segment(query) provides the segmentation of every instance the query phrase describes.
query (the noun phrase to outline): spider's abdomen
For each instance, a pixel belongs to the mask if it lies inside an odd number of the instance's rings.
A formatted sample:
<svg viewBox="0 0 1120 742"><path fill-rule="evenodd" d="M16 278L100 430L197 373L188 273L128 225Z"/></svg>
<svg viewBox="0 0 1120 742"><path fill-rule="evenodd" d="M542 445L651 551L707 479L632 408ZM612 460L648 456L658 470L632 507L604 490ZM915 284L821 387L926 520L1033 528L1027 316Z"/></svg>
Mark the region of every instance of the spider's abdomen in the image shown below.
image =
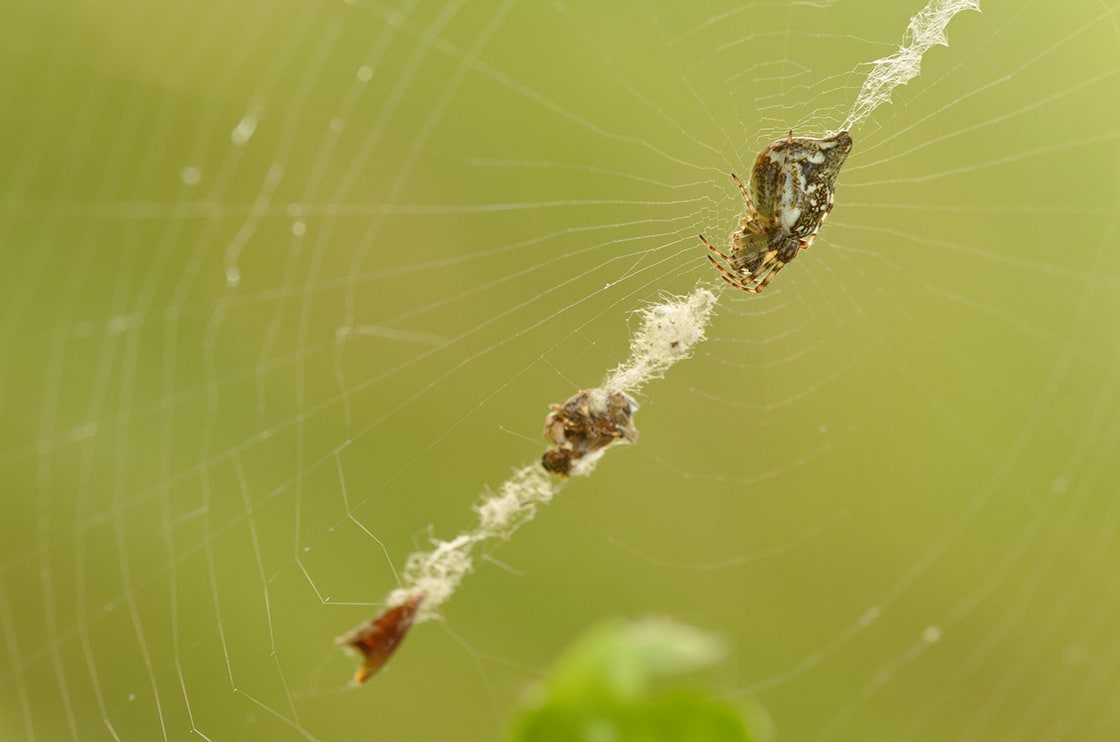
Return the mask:
<svg viewBox="0 0 1120 742"><path fill-rule="evenodd" d="M756 159L752 172L751 187L756 208L759 214L776 226L798 238L812 237L830 210L837 176L852 147L852 139L848 132L842 131L829 137L819 139L791 136L773 143L762 150Z"/></svg>

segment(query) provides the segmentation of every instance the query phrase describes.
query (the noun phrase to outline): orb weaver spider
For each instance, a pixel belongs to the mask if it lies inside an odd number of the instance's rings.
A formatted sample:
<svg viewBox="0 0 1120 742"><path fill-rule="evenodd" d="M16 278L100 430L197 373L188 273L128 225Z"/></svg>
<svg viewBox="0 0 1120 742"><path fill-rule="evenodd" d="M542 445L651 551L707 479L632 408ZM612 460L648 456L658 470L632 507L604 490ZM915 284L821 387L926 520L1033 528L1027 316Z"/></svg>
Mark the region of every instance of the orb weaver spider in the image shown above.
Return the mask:
<svg viewBox="0 0 1120 742"><path fill-rule="evenodd" d="M752 169L749 190L735 174L731 176L744 199L745 212L740 220L739 229L732 234L730 256L717 249L700 234L700 239L709 251L707 257L729 284L749 293L761 293L782 268L811 245L825 219L832 210L835 180L852 147L852 138L846 130L824 138L794 137L791 130L787 138L771 143L758 154Z"/></svg>

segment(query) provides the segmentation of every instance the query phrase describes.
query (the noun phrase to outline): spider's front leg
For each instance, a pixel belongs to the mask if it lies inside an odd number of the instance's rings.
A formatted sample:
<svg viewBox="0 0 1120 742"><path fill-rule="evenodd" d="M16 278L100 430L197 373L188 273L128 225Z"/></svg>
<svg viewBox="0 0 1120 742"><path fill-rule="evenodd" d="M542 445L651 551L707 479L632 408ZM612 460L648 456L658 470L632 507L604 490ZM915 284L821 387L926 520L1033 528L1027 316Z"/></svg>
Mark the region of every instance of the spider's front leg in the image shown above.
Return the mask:
<svg viewBox="0 0 1120 742"><path fill-rule="evenodd" d="M707 247L709 251L707 257L712 264L721 273L721 278L736 288L748 293L757 294L761 292L774 275L785 263L777 259L775 250L767 253L760 266L769 268L769 272L762 281L758 281L749 271L733 272L718 261L714 256L718 256L733 267L736 262L718 250L700 234L700 239Z"/></svg>
<svg viewBox="0 0 1120 742"><path fill-rule="evenodd" d="M776 259L773 266L767 275L762 280L758 282L756 288L752 293L761 293L786 263Z"/></svg>
<svg viewBox="0 0 1120 742"><path fill-rule="evenodd" d="M710 253L713 253L729 263L730 264L732 263L732 259L718 250L702 235L698 235L701 241L708 249ZM709 260L714 260L709 253Z"/></svg>
<svg viewBox="0 0 1120 742"><path fill-rule="evenodd" d="M754 211L755 207L752 199L746 187L738 177L736 174L732 173L731 176L741 193L748 211Z"/></svg>
<svg viewBox="0 0 1120 742"><path fill-rule="evenodd" d="M741 290L751 293L758 293L753 283L745 281L740 275L731 271L718 261L713 255L718 256L729 264L734 265L732 259L725 255L708 242L703 235L699 235L700 240L709 250L707 257L711 263L720 273L722 278L731 285Z"/></svg>

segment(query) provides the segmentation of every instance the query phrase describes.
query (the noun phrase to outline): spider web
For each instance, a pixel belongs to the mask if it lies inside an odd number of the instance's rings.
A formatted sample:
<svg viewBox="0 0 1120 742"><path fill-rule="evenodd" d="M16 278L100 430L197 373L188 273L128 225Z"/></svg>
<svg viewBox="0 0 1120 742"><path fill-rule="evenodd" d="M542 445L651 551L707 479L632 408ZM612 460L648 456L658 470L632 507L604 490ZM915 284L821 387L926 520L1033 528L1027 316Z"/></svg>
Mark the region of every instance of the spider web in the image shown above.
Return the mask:
<svg viewBox="0 0 1120 742"><path fill-rule="evenodd" d="M835 210L817 241L757 297L724 286L705 258L698 231L723 246L743 207L729 173L746 174L757 150L788 132L817 137L844 124L875 60L894 54L919 3L658 3L612 8L590 3L402 2L28 4L3 10L0 146L0 463L6 515L0 528L0 739L493 739L564 645L604 617L667 614L725 636L733 652L707 681L732 698L758 700L784 739L1112 739L1120 725L1120 589L1113 573L1120 554L1118 343L1120 324L1120 5L1111 0L987 5L952 21L949 49L933 48L919 76L853 129L854 149L838 180ZM365 688L350 687L354 664L331 639L381 610L410 553L472 527L477 499L544 451L544 414L624 360L638 310L700 286L718 292L717 312L693 358L642 392L639 445L612 450L590 479L576 478L509 543L486 544L461 588Z"/></svg>

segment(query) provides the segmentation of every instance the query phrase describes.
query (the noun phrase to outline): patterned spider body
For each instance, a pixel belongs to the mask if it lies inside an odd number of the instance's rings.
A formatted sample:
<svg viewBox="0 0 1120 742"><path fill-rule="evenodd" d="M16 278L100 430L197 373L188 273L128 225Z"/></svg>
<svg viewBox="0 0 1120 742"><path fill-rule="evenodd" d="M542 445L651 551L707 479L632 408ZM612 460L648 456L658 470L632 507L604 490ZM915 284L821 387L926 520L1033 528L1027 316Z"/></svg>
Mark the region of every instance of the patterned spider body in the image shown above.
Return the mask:
<svg viewBox="0 0 1120 742"><path fill-rule="evenodd" d="M737 176L731 175L744 199L745 211L737 231L733 233L730 256L714 248L701 234L700 238L709 250L708 258L729 284L751 293L760 293L783 266L792 261L800 250L810 246L832 206L836 178L852 147L852 139L848 132L842 131L826 138L793 137L791 131L787 138L770 144L759 153L752 169L749 192Z"/></svg>

